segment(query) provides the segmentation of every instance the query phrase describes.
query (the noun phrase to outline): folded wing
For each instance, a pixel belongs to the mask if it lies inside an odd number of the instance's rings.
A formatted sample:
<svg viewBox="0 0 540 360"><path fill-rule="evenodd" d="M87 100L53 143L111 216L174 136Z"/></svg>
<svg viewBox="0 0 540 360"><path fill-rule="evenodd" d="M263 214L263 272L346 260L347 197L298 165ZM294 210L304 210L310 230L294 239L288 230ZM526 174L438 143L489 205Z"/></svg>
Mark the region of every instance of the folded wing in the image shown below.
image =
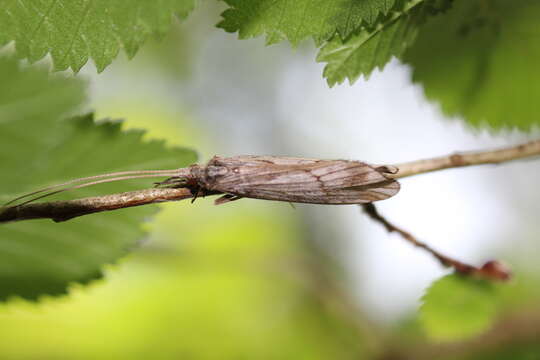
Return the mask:
<svg viewBox="0 0 540 360"><path fill-rule="evenodd" d="M209 185L210 189L245 197L292 202L326 204L361 204L386 199L396 194L401 187L398 182L385 176L384 167L375 168L374 166L358 161L334 160L325 160L273 157L251 157L245 156L232 158L214 158L209 165L225 167L229 170Z"/></svg>

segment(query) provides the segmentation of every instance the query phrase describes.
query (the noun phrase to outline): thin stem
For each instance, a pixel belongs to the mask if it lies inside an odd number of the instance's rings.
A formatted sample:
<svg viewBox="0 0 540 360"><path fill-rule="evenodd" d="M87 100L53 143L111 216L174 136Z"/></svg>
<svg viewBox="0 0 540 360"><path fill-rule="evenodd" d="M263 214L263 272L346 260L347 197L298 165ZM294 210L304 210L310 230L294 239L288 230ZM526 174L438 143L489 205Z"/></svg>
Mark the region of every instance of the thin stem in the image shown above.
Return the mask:
<svg viewBox="0 0 540 360"><path fill-rule="evenodd" d="M191 190L187 188L153 188L143 190L93 197L64 201L33 203L19 206L15 206L0 208L0 223L24 220L48 218L56 222L65 221L76 217L94 213L161 202L181 200L194 197Z"/></svg>
<svg viewBox="0 0 540 360"><path fill-rule="evenodd" d="M495 260L488 261L480 268L464 263L443 254L432 248L425 243L417 239L410 233L391 223L379 213L373 203L362 204L363 211L373 220L383 225L388 232L395 232L397 233L413 245L421 248L432 254L444 267L452 267L457 272L464 275L470 275L497 280L507 280L511 278L510 271L503 264Z"/></svg>
<svg viewBox="0 0 540 360"><path fill-rule="evenodd" d="M61 221L92 213L148 204L158 202L180 200L193 197L191 190L184 188L175 189L159 188L120 194L115 194L91 198L35 204L27 204L18 206L0 207L0 222L15 221L39 218L49 218L57 221ZM400 170L396 175L388 174L389 177L402 178L419 174L450 168L487 164L493 164L531 157L540 155L540 139L515 146L494 150L460 153L429 159L409 162L396 165ZM186 169L177 169L178 172L187 171ZM213 195L207 191L206 195Z"/></svg>
<svg viewBox="0 0 540 360"><path fill-rule="evenodd" d="M540 155L540 140L535 140L530 142L514 146L499 149L484 151L476 151L457 153L444 156L403 163L394 165L399 168L398 174L391 174L388 176L396 179L451 168L463 167L475 165L490 164L496 164Z"/></svg>

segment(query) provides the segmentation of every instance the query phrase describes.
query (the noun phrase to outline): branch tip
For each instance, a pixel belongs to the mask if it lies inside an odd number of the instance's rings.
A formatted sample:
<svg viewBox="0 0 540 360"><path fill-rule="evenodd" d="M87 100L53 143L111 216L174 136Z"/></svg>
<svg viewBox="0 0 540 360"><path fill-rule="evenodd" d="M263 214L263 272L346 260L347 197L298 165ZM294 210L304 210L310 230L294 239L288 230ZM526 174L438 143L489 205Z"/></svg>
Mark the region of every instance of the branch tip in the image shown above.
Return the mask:
<svg viewBox="0 0 540 360"><path fill-rule="evenodd" d="M511 272L509 268L501 262L496 260L492 260L487 262L480 268L462 262L449 256L445 255L434 249L425 243L420 241L410 233L391 223L378 212L374 204L369 203L362 205L364 212L373 220L383 225L388 232L395 232L413 245L421 248L428 252L433 256L445 267L451 267L458 273L467 276L472 276L489 280L506 281L511 278Z"/></svg>

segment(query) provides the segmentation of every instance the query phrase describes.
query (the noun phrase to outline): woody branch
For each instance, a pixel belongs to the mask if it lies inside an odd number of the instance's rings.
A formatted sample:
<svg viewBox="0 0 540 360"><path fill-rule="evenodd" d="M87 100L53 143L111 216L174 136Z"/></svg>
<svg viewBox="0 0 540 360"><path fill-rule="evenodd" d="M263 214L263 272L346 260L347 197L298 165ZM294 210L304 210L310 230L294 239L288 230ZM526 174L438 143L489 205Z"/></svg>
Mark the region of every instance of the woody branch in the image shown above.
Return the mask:
<svg viewBox="0 0 540 360"><path fill-rule="evenodd" d="M444 156L427 159L408 162L395 165L399 168L399 173L390 176L396 179L445 169L488 164L496 164L540 155L540 140L534 140L520 145L485 151L475 151L456 153Z"/></svg>
<svg viewBox="0 0 540 360"><path fill-rule="evenodd" d="M182 200L193 197L192 192L186 188L153 188L141 190L72 200L35 203L0 208L0 223L7 222L33 219L48 218L56 222L65 221L77 217L94 213L161 202Z"/></svg>
<svg viewBox="0 0 540 360"><path fill-rule="evenodd" d="M0 223L24 220L48 218L58 222L89 214L154 203L181 200L194 197L192 193L188 188L153 188L144 190L71 200L35 203L0 208ZM523 144L494 150L467 152L397 164L399 171L396 175L389 175L395 178L402 178L429 172L452 168L486 164L496 164L540 155L540 139Z"/></svg>
<svg viewBox="0 0 540 360"><path fill-rule="evenodd" d="M464 263L458 260L444 254L434 249L427 244L419 240L410 233L392 223L378 213L374 203L362 204L363 211L373 220L381 224L389 232L395 232L408 242L415 246L423 249L428 252L438 260L442 266L452 268L458 273L468 276L474 276L480 278L505 281L511 279L511 271L506 265L496 260L489 260L480 267Z"/></svg>

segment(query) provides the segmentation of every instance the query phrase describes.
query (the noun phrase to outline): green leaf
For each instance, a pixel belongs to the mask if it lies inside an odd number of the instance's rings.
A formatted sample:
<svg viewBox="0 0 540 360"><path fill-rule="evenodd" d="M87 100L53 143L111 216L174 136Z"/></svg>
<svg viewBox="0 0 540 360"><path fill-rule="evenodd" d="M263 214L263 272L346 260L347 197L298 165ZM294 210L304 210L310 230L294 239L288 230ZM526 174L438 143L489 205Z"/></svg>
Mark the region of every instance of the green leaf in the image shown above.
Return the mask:
<svg viewBox="0 0 540 360"><path fill-rule="evenodd" d="M437 340L444 341L461 340L481 333L488 329L496 319L501 304L497 286L490 282L454 274L446 276L433 283L422 299L423 303L420 310L420 321L429 336Z"/></svg>
<svg viewBox="0 0 540 360"><path fill-rule="evenodd" d="M32 190L78 177L120 170L177 168L195 161L195 153L184 149L166 149L162 141L141 142L142 131L121 131L121 123L106 121L95 124L91 116L60 120L80 107L83 99L83 84L75 79L49 78L47 72L33 69L20 69L14 60L0 58L0 77L3 82L0 92L0 163L2 175L0 179L0 204ZM49 220L37 220L0 224L0 300L16 295L33 299L45 294L63 294L71 282L85 283L100 276L102 266L115 261L136 245L143 235L140 224L157 210L155 206L141 207L85 216L62 223L55 223ZM65 196L82 197L151 187L151 180L112 183L78 190Z"/></svg>
<svg viewBox="0 0 540 360"><path fill-rule="evenodd" d="M484 1L456 1L454 8L443 16L434 18L423 27L418 36L416 43L404 54L404 60L413 66L413 80L422 83L427 98L439 102L444 113L453 116L463 116L468 123L476 127L488 127L493 129L510 128L529 130L531 126L540 124L540 104L537 100L540 96L540 49L538 20L540 16L540 2L533 0L507 1L502 0Z"/></svg>
<svg viewBox="0 0 540 360"><path fill-rule="evenodd" d="M194 6L194 0L159 0L155 1L135 0L6 0L0 7L0 46L14 40L18 56L35 63L49 53L52 57L55 70L65 70L70 68L77 73L89 58L93 59L99 72L103 71L118 54L122 47L129 58L133 57L139 48L149 36L163 36L169 28L173 13L185 18Z"/></svg>
<svg viewBox="0 0 540 360"><path fill-rule="evenodd" d="M240 38L256 37L266 33L268 45L287 39L294 45L307 38L312 36L317 45L329 39L337 32L343 37L347 37L362 24L371 25L375 24L381 14L386 15L395 4L396 0L259 0L225 0L231 7L222 14L223 20L217 25L229 32L239 32Z"/></svg>
<svg viewBox="0 0 540 360"><path fill-rule="evenodd" d="M435 1L409 0L401 11L395 11L373 28L362 27L355 34L344 40L338 36L334 36L320 51L317 57L317 61L327 63L323 74L330 86L341 83L347 78L352 85L361 75L368 77L375 68L383 69L393 56L400 57L406 48L412 44L415 39L419 25L424 22L426 16L435 14L448 6L449 0Z"/></svg>

